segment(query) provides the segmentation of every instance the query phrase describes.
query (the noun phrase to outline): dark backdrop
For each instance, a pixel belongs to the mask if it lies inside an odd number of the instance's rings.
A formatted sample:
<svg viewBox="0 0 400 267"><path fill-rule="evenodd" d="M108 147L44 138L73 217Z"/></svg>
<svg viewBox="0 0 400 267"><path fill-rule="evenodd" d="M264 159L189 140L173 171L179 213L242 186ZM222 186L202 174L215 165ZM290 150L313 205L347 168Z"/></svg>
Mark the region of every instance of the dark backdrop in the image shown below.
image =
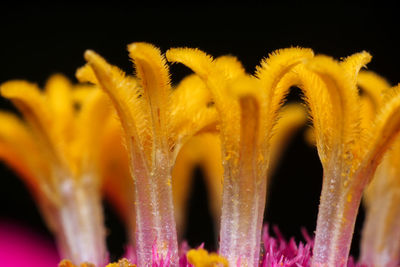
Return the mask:
<svg viewBox="0 0 400 267"><path fill-rule="evenodd" d="M43 84L48 76L59 71L73 79L76 68L84 64L83 53L88 47L98 52L112 63L127 71L132 71L125 45L137 41L145 41L157 45L164 51L170 47L182 46L197 47L215 56L230 54L238 56L248 71L252 72L261 59L276 49L293 46L311 47L316 52L340 58L362 50L368 50L374 57L368 68L386 76L393 83L400 81L398 63L400 59L397 39L399 25L395 6L366 4L314 4L294 3L241 5L237 4L189 5L162 5L150 4L146 6L115 4L107 4L61 4L37 5L20 3L1 7L0 24L0 83L12 79L25 79ZM302 141L304 131L300 131L290 144L273 177L265 219L272 224L278 224L284 235L301 238L300 227L304 226L310 232L314 231L321 183L322 170L315 150ZM23 185L7 167L0 165L0 219L7 218L27 225L45 235L49 235L29 195ZM189 225L185 236L194 247L204 241L207 248L215 248L212 226L206 205L207 197L200 171L196 169L188 215ZM111 208L106 205L106 218L109 231L109 244L112 256L116 257L121 253L124 234L121 224ZM188 72L183 66L173 65L173 82L177 82ZM357 224L353 249L354 254L358 253L357 245L363 215L361 211ZM0 99L1 108L8 109L12 108L8 101ZM295 89L289 97L293 100L298 99L298 93Z"/></svg>

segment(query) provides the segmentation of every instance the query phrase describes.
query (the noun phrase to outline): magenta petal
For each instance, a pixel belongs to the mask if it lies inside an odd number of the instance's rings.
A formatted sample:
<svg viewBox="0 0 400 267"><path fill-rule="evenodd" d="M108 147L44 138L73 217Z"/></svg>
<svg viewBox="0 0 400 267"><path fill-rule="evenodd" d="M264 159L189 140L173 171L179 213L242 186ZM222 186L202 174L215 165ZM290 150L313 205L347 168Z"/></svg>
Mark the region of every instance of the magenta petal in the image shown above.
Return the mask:
<svg viewBox="0 0 400 267"><path fill-rule="evenodd" d="M305 229L302 230L304 238L306 243L301 242L297 243L295 242L294 238L290 239L289 242L285 240L283 236L277 227L273 227L276 238L269 235L268 225L265 225L263 232L263 242L264 246L263 250L262 261L260 267L310 267L311 264L312 252L314 241L309 235ZM347 267L367 267L367 266L356 263L352 257L350 257L348 262Z"/></svg>
<svg viewBox="0 0 400 267"><path fill-rule="evenodd" d="M57 266L60 260L54 243L50 240L34 232L27 228L12 222L0 221L0 266L5 267L14 267L18 266L23 267L53 267Z"/></svg>

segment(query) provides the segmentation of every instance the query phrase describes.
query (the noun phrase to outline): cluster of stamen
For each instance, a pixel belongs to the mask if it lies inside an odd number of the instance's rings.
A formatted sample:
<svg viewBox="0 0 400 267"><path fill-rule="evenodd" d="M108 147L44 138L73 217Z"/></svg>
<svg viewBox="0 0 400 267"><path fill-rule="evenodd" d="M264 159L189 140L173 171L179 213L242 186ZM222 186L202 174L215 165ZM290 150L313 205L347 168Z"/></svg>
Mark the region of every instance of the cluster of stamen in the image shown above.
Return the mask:
<svg viewBox="0 0 400 267"><path fill-rule="evenodd" d="M86 66L79 68L76 75L81 84L73 85L62 76L51 77L43 93L35 85L22 81L6 82L1 87L1 94L12 101L23 115L23 120L8 112L0 112L0 156L21 175L30 187L50 229L54 232L63 261L59 266L103 266L108 263L101 200L102 191L112 201L126 223L134 253L130 262L125 259L107 266L182 266L247 266L307 266L320 267L357 266L348 258L356 217L364 191L368 209L362 244L361 263L373 266L395 267L400 258L400 167L400 141L396 140L400 129L400 87L394 87L372 72L360 71L372 58L367 52L357 53L339 62L327 56L315 55L311 49L293 48L278 50L262 61L254 75L246 73L240 62L233 56L212 57L197 49L173 48L162 54L158 48L146 43L134 43L127 47L136 72L129 76L92 51L85 51ZM315 240L297 246L293 240L286 242L278 233L278 240L270 237L267 229L262 233L266 195L269 178L285 145L293 132L305 124L308 115L312 123L311 137L318 150L324 172ZM203 167L212 200L212 214L220 231L218 253L210 253L202 248L180 252L178 243L185 224L183 218L192 169L196 166ZM175 86L171 85L168 62L184 64L194 72ZM301 88L307 108L298 103L284 103L292 85Z"/></svg>

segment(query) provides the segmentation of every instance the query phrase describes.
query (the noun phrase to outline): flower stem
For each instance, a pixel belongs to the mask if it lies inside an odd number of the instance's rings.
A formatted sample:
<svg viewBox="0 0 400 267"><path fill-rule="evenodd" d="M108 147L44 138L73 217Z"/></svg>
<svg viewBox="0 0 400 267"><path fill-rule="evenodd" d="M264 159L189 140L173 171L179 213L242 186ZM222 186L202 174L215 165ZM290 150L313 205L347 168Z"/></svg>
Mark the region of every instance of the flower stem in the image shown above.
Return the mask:
<svg viewBox="0 0 400 267"><path fill-rule="evenodd" d="M266 198L266 175L264 163L259 160L258 140L259 120L258 106L254 98L244 97L240 101L241 108L240 129L240 136L238 156L225 157L222 211L220 237L220 253L228 259L230 266L259 266L260 254L260 245L262 229L262 225Z"/></svg>
<svg viewBox="0 0 400 267"><path fill-rule="evenodd" d="M98 187L90 176L86 176L79 180L67 179L62 182L60 193L60 207L53 208L54 222L54 228L61 257L70 260L76 264L87 262L100 266L104 266L108 262L108 258L105 240L105 234L102 205Z"/></svg>
<svg viewBox="0 0 400 267"><path fill-rule="evenodd" d="M394 267L398 266L399 259L400 245L400 190L393 190L387 189L375 199L373 203L370 203L367 209L367 214L363 229L361 244L361 262L367 264L371 264L376 267ZM381 177L376 177L375 179L383 178Z"/></svg>
<svg viewBox="0 0 400 267"><path fill-rule="evenodd" d="M178 250L176 230L172 197L171 182L171 174L167 158L163 157L162 152L155 156L155 165L152 172L148 172L140 159L133 157L133 171L135 179L136 237L136 250L138 266L148 266L154 260L153 256L153 247L154 245L160 257L169 262L171 267L178 266Z"/></svg>
<svg viewBox="0 0 400 267"><path fill-rule="evenodd" d="M315 242L313 253L312 267L342 267L347 266L348 257L356 218L362 194L363 184L355 184L345 185L342 169L334 164L331 165L324 174L322 190L318 215ZM366 179L358 179L354 176L351 181L362 181Z"/></svg>
<svg viewBox="0 0 400 267"><path fill-rule="evenodd" d="M221 224L220 254L227 258L231 266L258 266L259 264L261 235L266 195L266 179L251 179L248 177L240 177L238 182L233 182L229 180L224 185Z"/></svg>

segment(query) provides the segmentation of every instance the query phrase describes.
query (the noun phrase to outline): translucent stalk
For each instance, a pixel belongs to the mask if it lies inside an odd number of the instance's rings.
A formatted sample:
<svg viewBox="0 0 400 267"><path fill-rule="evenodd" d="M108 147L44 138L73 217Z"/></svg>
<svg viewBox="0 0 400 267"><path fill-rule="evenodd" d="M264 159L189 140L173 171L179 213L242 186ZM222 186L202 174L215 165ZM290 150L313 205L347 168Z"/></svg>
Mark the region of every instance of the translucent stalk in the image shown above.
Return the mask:
<svg viewBox="0 0 400 267"><path fill-rule="evenodd" d="M138 266L150 266L153 258L153 245L156 249L160 256L170 262L170 266L178 266L178 250L176 228L174 216L173 203L171 185L171 174L167 159L162 153L158 152L156 154L155 166L153 166L153 171L148 172L140 160L133 158L133 171L135 179L136 236L136 249Z"/></svg>
<svg viewBox="0 0 400 267"><path fill-rule="evenodd" d="M363 228L361 244L361 254L360 261L365 264L368 264L375 267L397 267L400 260L400 190L386 190L385 192L375 199L367 208L367 214ZM374 179L379 179L382 177L377 177Z"/></svg>
<svg viewBox="0 0 400 267"><path fill-rule="evenodd" d="M229 262L230 266L259 266L260 244L266 195L266 174L260 170L258 158L257 139L259 123L258 112L258 106L254 98L248 97L240 98L241 110L240 150L238 158L233 157L225 161L222 208L220 244L220 252Z"/></svg>
<svg viewBox="0 0 400 267"><path fill-rule="evenodd" d="M105 234L104 223L101 199L98 187L91 177L87 176L80 180L66 179L62 182L60 192L60 206L54 207L51 212L54 224L54 229L58 247L62 258L71 260L75 264L86 262L92 263L96 266L104 266L108 262L108 258L105 240Z"/></svg>
<svg viewBox="0 0 400 267"><path fill-rule="evenodd" d="M347 185L340 163L336 165L331 163L324 172L324 176L318 215L315 242L313 253L312 267L338 267L347 266L348 257L356 219L364 186L360 185L352 184ZM349 180L358 181L364 181L367 179L357 179L358 177L348 177ZM361 175L360 173L355 175Z"/></svg>
<svg viewBox="0 0 400 267"><path fill-rule="evenodd" d="M155 256L172 266L178 266L178 248L176 234L171 183L172 161L170 157L170 127L168 117L170 113L169 96L171 91L168 68L160 51L152 45L144 43L132 43L128 48L141 84L131 77L123 75L116 67L110 65L103 59L92 51L87 51L84 56L89 62L100 84L110 97L118 113L125 133L126 141L130 155L130 167L135 185L136 241L136 250L138 266L151 266Z"/></svg>
<svg viewBox="0 0 400 267"><path fill-rule="evenodd" d="M259 266L260 244L262 227L266 195L266 179L260 179L256 181L255 177L248 177L252 175L238 177L239 182L232 182L232 179L225 180L223 195L223 203L220 238L220 253L227 258L231 266Z"/></svg>

